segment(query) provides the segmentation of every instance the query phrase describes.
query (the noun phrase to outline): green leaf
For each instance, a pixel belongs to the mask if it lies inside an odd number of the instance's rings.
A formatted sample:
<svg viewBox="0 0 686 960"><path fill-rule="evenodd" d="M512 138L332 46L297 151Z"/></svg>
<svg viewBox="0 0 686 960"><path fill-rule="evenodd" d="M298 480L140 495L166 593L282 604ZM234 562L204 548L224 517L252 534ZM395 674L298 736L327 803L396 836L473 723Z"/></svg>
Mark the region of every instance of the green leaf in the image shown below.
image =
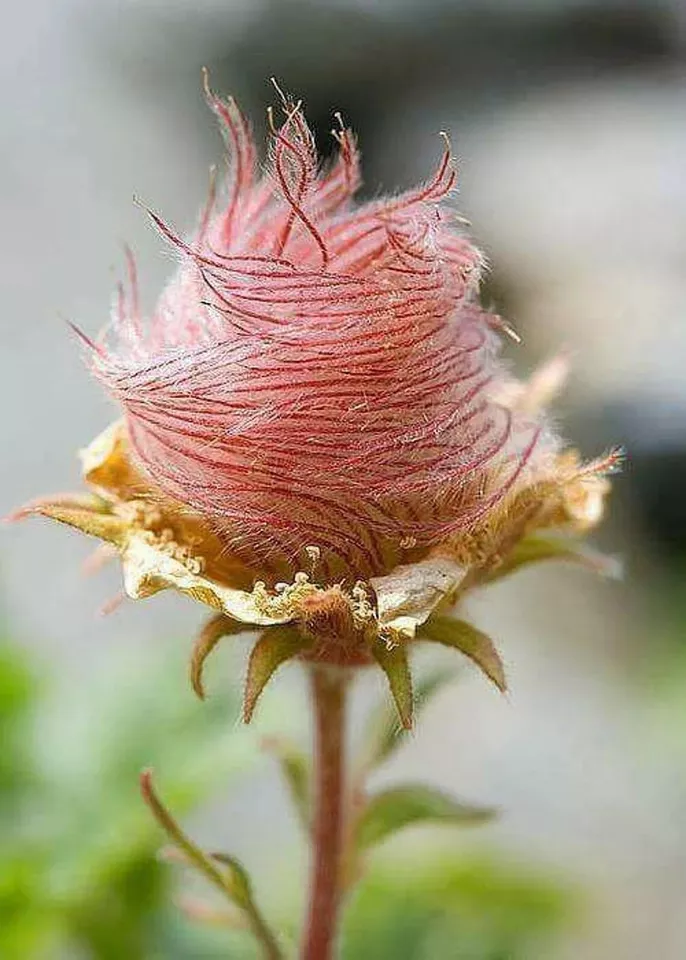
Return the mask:
<svg viewBox="0 0 686 960"><path fill-rule="evenodd" d="M159 817L159 798L156 807L152 807L155 817L172 841L170 845L163 847L158 853L158 859L168 864L195 867L205 874L210 882L229 895L231 899L238 907L245 908L252 900L252 886L247 870L237 858L224 852L205 853L197 849L165 808L163 814L164 820ZM148 796L145 801L151 806ZM222 868L217 872L216 864Z"/></svg>
<svg viewBox="0 0 686 960"><path fill-rule="evenodd" d="M203 852L195 842L191 840L161 800L153 784L152 777L152 771L148 769L143 771L140 776L140 786L142 797L159 825L171 841L181 852L184 858L221 891L228 894L233 900L234 896L230 880L208 855Z"/></svg>
<svg viewBox="0 0 686 960"><path fill-rule="evenodd" d="M405 740L409 730L398 726L397 711L385 701L371 714L367 723L363 741L364 745L359 765L362 770L370 770L384 763ZM458 671L453 668L438 667L419 679L414 691L414 712L416 716L436 693L456 678Z"/></svg>
<svg viewBox="0 0 686 960"><path fill-rule="evenodd" d="M534 535L522 539L504 559L502 563L486 575L485 582L490 583L498 581L522 568L531 564L549 560L570 561L588 568L596 573L609 578L618 578L621 573L620 563L614 558L593 550L581 543L571 540L557 539Z"/></svg>
<svg viewBox="0 0 686 960"><path fill-rule="evenodd" d="M251 652L248 665L243 707L243 718L245 723L250 723L257 701L267 683L280 665L305 650L309 645L308 641L302 637L296 627L289 625L279 625L266 629L256 643Z"/></svg>
<svg viewBox="0 0 686 960"><path fill-rule="evenodd" d="M276 938L265 921L263 916L254 899L252 885L248 873L239 860L231 855L223 853L212 853L211 857L228 869L228 882L233 900L245 912L250 928L260 944L265 960L283 960L283 954Z"/></svg>
<svg viewBox="0 0 686 960"><path fill-rule="evenodd" d="M462 850L458 857L451 845L442 844L440 835L423 845L421 858L415 851L393 851L393 855L375 857L346 909L340 947L340 960L519 960L530 960L534 957L557 957L568 935L578 929L587 911L584 892L576 885L560 880L559 871L546 872L534 864L530 856L518 862L511 854Z"/></svg>
<svg viewBox="0 0 686 960"><path fill-rule="evenodd" d="M140 785L143 798L157 822L187 862L194 867L211 883L230 898L233 903L245 912L252 932L264 948L264 956L270 960L281 960L282 953L273 935L264 920L252 896L252 886L247 872L240 861L231 855L223 853L206 854L185 832L161 800L154 787L151 770L144 770L140 776Z"/></svg>
<svg viewBox="0 0 686 960"><path fill-rule="evenodd" d="M443 616L435 616L423 625L418 635L418 639L435 642L458 650L474 662L502 693L508 689L503 664L499 654L490 638L471 624L466 621Z"/></svg>
<svg viewBox="0 0 686 960"><path fill-rule="evenodd" d="M257 731L233 723L240 704L232 683L200 710L187 688L188 645L180 635L170 643L151 643L132 651L117 645L89 674L87 682L68 692L53 689L54 675L24 668L26 650L0 637L0 846L3 852L0 870L0 957L86 956L106 960L159 956L169 960L200 956L256 957L258 953L246 934L193 928L175 909L172 900L173 873L157 860L158 828L134 788L140 767L151 764L164 773L164 799L182 820L216 788L230 788L239 776L259 762ZM222 951L205 953L203 937L222 939ZM278 690L270 703L270 713L285 709ZM27 809L41 812L38 817L26 817Z"/></svg>
<svg viewBox="0 0 686 960"><path fill-rule="evenodd" d="M284 738L275 737L266 739L264 744L265 748L274 755L278 761L292 800L302 826L306 831L310 829L311 819L310 787L311 777L310 762L305 753L296 746Z"/></svg>
<svg viewBox="0 0 686 960"><path fill-rule="evenodd" d="M407 785L390 788L371 797L357 825L356 838L358 850L367 850L383 841L390 835L407 826L415 824L442 823L457 825L481 824L495 817L496 811L459 802L443 792L424 785Z"/></svg>
<svg viewBox="0 0 686 960"><path fill-rule="evenodd" d="M406 646L402 644L389 647L380 639L372 645L372 653L377 662L386 675L390 689L402 727L408 729L412 728L413 714L413 691Z"/></svg>
<svg viewBox="0 0 686 960"><path fill-rule="evenodd" d="M218 862L227 869L227 884L231 891L232 898L237 905L243 908L249 908L252 902L252 885L246 869L237 858L229 854L221 852L212 852L210 855L212 859Z"/></svg>
<svg viewBox="0 0 686 960"><path fill-rule="evenodd" d="M218 614L206 622L196 639L193 646L190 663L190 680L193 690L201 700L205 700L205 691L203 681L203 672L205 661L221 639L225 636L240 634L250 629L249 625L232 619L222 614Z"/></svg>

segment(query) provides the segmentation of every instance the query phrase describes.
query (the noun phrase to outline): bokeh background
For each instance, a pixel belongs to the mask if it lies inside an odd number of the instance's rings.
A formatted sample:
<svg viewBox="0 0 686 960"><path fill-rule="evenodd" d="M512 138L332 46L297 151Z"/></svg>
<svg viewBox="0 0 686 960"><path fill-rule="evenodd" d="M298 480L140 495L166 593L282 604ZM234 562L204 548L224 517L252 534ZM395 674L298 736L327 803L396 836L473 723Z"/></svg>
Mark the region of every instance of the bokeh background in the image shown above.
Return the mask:
<svg viewBox="0 0 686 960"><path fill-rule="evenodd" d="M619 442L629 452L599 544L625 561L623 582L597 582L579 570L534 568L472 600L470 613L498 640L509 668L512 694L502 700L468 668L427 709L417 732L379 775L379 782L415 776L503 810L498 824L477 830L409 831L379 852L349 922L347 957L410 960L681 960L686 954L686 495L686 178L686 8L677 0L121 0L36 0L4 11L0 63L3 149L0 154L2 314L2 465L0 505L4 513L31 496L78 484L76 453L114 413L86 372L66 318L95 334L106 322L126 240L137 253L146 302L152 304L174 262L133 195L180 227L192 224L221 144L201 93L200 70L207 65L215 90L234 94L261 130L273 75L304 101L324 151L333 110L341 110L361 136L367 195L405 187L431 170L440 149L437 131L450 130L461 168L461 207L493 265L483 296L513 321L524 343L507 354L521 373L565 344L575 357L572 381L558 408L561 428L591 455ZM3 531L0 566L3 635L0 657L0 956L15 960L252 957L241 937L192 925L171 906L171 895L196 896L186 881L153 859L159 836L137 797L136 770L152 762L170 801L201 840L237 853L252 867L259 896L276 917L296 917L303 885L304 847L273 760L259 745L266 735L307 738L297 671L286 671L266 699L255 731L236 724L244 645L222 650L211 666L209 707L195 703L185 683L184 655L201 613L188 602L164 597L99 618L98 608L120 589L116 570L80 576L89 547L79 535L35 523ZM375 691L370 678L359 694L359 715Z"/></svg>

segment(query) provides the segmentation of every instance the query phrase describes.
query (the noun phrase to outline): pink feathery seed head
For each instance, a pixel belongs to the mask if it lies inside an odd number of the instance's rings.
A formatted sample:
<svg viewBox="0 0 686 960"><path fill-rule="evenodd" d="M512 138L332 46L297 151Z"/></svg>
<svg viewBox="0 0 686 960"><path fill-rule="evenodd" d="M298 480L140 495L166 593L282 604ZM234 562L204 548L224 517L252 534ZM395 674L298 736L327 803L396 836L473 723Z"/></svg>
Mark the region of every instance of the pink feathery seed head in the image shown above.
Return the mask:
<svg viewBox="0 0 686 960"><path fill-rule="evenodd" d="M398 196L354 207L352 198L361 180L355 139L337 115L337 159L323 171L300 105L282 97L280 126L269 113L271 130L266 168L260 174L249 126L234 102L217 99L207 88L208 100L221 125L229 156L229 171L220 197L212 191L193 238L185 242L153 214L160 230L182 255L179 269L148 321L140 319L134 262L129 258L129 294L120 298L114 316L115 346L93 356L94 369L124 410L131 445L139 464L161 490L207 518L233 552L263 571L300 562L307 544L320 547L323 571L355 578L377 574L478 523L505 495L535 451L539 427L504 409L492 399L504 375L496 358L498 320L480 308L476 299L482 256L457 229L457 219L447 203L456 178L447 137L436 172L425 184Z"/></svg>

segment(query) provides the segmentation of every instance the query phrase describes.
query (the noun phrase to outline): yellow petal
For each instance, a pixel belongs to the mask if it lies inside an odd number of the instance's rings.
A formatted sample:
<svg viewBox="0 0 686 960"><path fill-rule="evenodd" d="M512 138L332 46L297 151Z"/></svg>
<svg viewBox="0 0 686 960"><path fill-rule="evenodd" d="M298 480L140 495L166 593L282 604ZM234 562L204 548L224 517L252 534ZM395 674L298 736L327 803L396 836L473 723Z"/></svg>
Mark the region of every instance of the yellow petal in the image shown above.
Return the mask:
<svg viewBox="0 0 686 960"><path fill-rule="evenodd" d="M398 567L388 575L369 580L376 596L379 630L382 634L385 629L395 630L412 638L418 626L424 623L439 604L457 589L467 572L465 568L448 558L437 557Z"/></svg>
<svg viewBox="0 0 686 960"><path fill-rule="evenodd" d="M285 623L293 619L292 615L274 616L265 614L259 607L253 593L228 587L200 574L192 572L187 562L176 558L162 546L150 541L144 531L131 534L122 554L125 592L133 599L145 598L167 588L175 589L241 622L263 626Z"/></svg>
<svg viewBox="0 0 686 960"><path fill-rule="evenodd" d="M125 425L121 419L109 425L85 448L79 452L84 480L109 496L124 500L140 496L149 487L132 464L128 452L128 442Z"/></svg>
<svg viewBox="0 0 686 960"><path fill-rule="evenodd" d="M604 475L581 475L565 486L563 492L563 508L567 522L576 532L584 533L596 527L600 522L604 513L605 501L610 489L610 482Z"/></svg>
<svg viewBox="0 0 686 960"><path fill-rule="evenodd" d="M194 552L202 556L209 579L245 589L252 584L254 574L227 550L225 545L204 519L185 506L164 495L135 465L131 455L125 424L121 419L110 425L85 448L80 453L84 478L124 516L132 526L171 530L178 544L192 547Z"/></svg>

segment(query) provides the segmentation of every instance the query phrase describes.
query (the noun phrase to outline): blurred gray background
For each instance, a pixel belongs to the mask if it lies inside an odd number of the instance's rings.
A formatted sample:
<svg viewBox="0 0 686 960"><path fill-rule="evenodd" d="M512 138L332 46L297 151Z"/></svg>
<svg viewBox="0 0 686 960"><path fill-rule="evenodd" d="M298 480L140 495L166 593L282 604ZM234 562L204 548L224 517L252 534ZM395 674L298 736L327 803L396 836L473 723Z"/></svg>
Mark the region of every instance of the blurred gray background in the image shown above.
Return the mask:
<svg viewBox="0 0 686 960"><path fill-rule="evenodd" d="M565 344L574 355L573 382L559 406L560 426L589 455L621 442L629 455L599 544L625 558L625 582L599 584L575 569L533 570L474 600L475 621L496 636L511 671L511 697L502 701L472 673L439 700L393 772L418 773L506 811L493 837L508 848L578 877L592 891L596 908L563 955L576 960L682 960L686 951L686 730L686 649L680 593L686 548L686 178L686 8L678 1L581 0L319 0L39 0L4 8L0 64L3 151L0 155L2 311L2 512L37 494L73 488L80 482L75 454L114 414L85 370L67 318L94 334L106 323L126 240L136 251L146 303L154 303L174 260L133 199L134 194L181 228L192 224L206 189L209 165L220 158L220 140L202 96L200 70L207 65L215 90L233 94L262 130L271 74L303 99L324 151L332 112L340 109L361 137L367 195L400 189L429 172L441 147L436 132L448 129L461 166L461 208L493 265L484 296L513 321L525 344L506 351L520 374ZM88 581L79 575L89 544L65 531L34 523L3 531L0 586L5 618L39 657L53 664L64 688L64 711L110 658L134 657L141 644L179 643L200 621L201 611L175 597L127 605L105 620L96 611L120 587L115 569ZM219 833L254 860L272 843L291 845L276 783L257 778L230 799L230 819L218 812L199 827L214 838ZM245 836L259 820L260 841Z"/></svg>

